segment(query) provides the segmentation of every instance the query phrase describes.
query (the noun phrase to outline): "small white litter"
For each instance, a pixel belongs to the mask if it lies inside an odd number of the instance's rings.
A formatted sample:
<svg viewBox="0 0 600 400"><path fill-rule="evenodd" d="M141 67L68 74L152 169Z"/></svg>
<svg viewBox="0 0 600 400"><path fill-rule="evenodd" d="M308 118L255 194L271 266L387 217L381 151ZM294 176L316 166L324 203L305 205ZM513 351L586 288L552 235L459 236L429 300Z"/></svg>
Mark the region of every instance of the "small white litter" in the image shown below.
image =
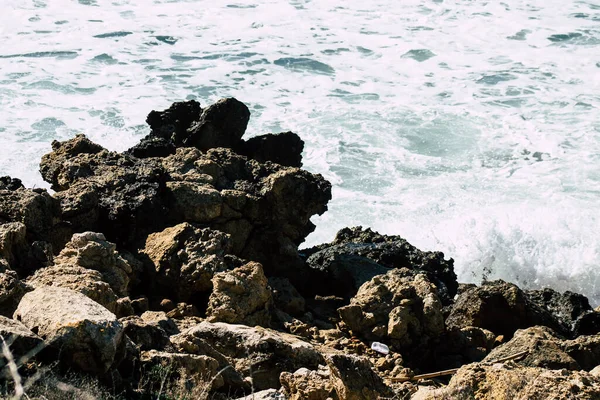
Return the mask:
<svg viewBox="0 0 600 400"><path fill-rule="evenodd" d="M388 346L382 343L378 342L373 342L371 346L371 349L377 352L385 355L389 354L390 351Z"/></svg>

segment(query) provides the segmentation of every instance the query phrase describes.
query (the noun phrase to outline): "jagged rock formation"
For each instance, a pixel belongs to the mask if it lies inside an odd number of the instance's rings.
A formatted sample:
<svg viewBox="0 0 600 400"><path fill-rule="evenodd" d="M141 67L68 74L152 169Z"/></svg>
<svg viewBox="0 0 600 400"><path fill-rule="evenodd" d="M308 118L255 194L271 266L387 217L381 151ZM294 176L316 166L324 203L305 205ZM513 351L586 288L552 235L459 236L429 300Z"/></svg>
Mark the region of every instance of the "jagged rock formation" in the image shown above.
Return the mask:
<svg viewBox="0 0 600 400"><path fill-rule="evenodd" d="M439 252L422 252L398 236L383 235L361 227L341 229L333 242L299 251L298 247L314 228L309 218L326 210L332 187L323 177L300 169L304 142L292 131L243 139L250 115L247 106L231 97L204 108L197 101L179 102L164 110L148 114L149 134L125 153L110 152L81 135L54 144L39 166L43 177L57 193L25 188L18 179L0 177L0 333L16 355L36 358L19 370L24 376L59 360L59 370L83 371L124 393L124 398L145 399L176 386L200 398L259 398L331 400L393 398L438 398L463 394L480 398L525 398L533 393L552 399L553 384L558 397L596 398L598 391L600 352L600 309L593 310L584 296L545 289L524 291L503 281L458 286L453 261ZM409 379L415 374L479 363L461 368L445 389L419 389L419 383ZM491 366L491 361L525 351L524 356L503 366Z"/></svg>

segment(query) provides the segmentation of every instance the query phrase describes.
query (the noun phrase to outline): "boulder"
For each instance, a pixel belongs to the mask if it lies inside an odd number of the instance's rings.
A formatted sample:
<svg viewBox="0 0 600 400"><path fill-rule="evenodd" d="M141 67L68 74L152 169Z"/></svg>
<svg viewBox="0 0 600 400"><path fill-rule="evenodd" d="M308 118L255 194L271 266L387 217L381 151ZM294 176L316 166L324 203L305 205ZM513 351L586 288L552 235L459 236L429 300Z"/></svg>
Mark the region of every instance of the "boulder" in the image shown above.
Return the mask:
<svg viewBox="0 0 600 400"><path fill-rule="evenodd" d="M356 296L351 299L350 304L337 309L342 320L353 333L367 340L383 341L391 343L397 349L416 351L441 335L444 330L444 325L442 313L442 305L435 286L427 279L426 275L406 268L389 270L386 274L376 276L361 286Z"/></svg>
<svg viewBox="0 0 600 400"><path fill-rule="evenodd" d="M337 394L339 400L365 400L378 399L384 397L392 397L393 393L389 387L384 383L381 377L374 372L370 363L367 359L352 355L336 354L332 354L325 357L328 366L331 372L331 380Z"/></svg>
<svg viewBox="0 0 600 400"><path fill-rule="evenodd" d="M600 334L595 334L597 335L580 336L574 339L562 341L561 348L570 356L577 361L581 368L587 371L591 370L600 364Z"/></svg>
<svg viewBox="0 0 600 400"><path fill-rule="evenodd" d="M78 135L73 139L63 142L53 141L52 152L43 156L40 166L41 175L57 193L55 197L59 200L62 209L61 218L71 224L72 229L76 232L90 231L103 233L112 241L122 246L135 240L138 236L156 229L157 225L161 225L163 217L166 213L162 199L165 191L165 173L160 164L152 159L140 160L132 156L110 152L92 142L83 135Z"/></svg>
<svg viewBox="0 0 600 400"><path fill-rule="evenodd" d="M121 297L127 295L131 275L133 270L130 264L116 252L116 244L108 242L103 234L91 232L82 233L74 234L71 240L54 260L55 266L77 266L91 270L98 271L101 275L103 280L108 283L114 292Z"/></svg>
<svg viewBox="0 0 600 400"><path fill-rule="evenodd" d="M118 296L114 292L108 283L104 282L102 274L100 272L75 265L63 264L39 269L34 275L27 279L27 284L35 288L52 286L53 287L69 289L80 293L103 306L111 312L115 313Z"/></svg>
<svg viewBox="0 0 600 400"><path fill-rule="evenodd" d="M238 323L251 326L258 325L268 327L270 323L270 310L272 303L272 299L267 279L260 264L255 262L250 262L242 266L229 271L220 272L215 274L212 280L213 290L210 296L206 313L208 322L217 322Z"/></svg>
<svg viewBox="0 0 600 400"><path fill-rule="evenodd" d="M8 346L14 358L18 360L19 358L28 354L33 355L43 349L44 344L43 340L24 325L18 321L8 318L4 316L0 316L0 336ZM5 364L2 361L2 366Z"/></svg>
<svg viewBox="0 0 600 400"><path fill-rule="evenodd" d="M179 348L185 349L198 348L197 343L202 343L217 351L229 359L236 370L245 376L251 377L254 390L261 390L271 388L279 388L280 384L279 379L280 374L285 371L292 372L304 367L311 369L317 369L319 364L324 364L324 359L314 346L306 342L300 337L259 327L252 327L222 323L201 322L176 337Z"/></svg>
<svg viewBox="0 0 600 400"><path fill-rule="evenodd" d="M317 276L316 281L321 283L313 286L318 294L337 295L348 298L352 297L360 286L375 276L386 273L388 269L399 268L405 268L425 273L430 281L437 286L439 295L444 304L449 304L455 295L458 287L453 267L453 259L445 260L442 252L424 252L417 249L399 236L391 236L383 235L361 227L355 228L345 228L339 231L332 243L321 245L315 248L303 250L303 254L307 259L307 263ZM336 285L332 288L327 282L335 281Z"/></svg>
<svg viewBox="0 0 600 400"><path fill-rule="evenodd" d="M187 146L192 146L204 151L212 148L221 147L226 147L231 148L237 145L245 132L250 116L250 112L244 104L234 98L223 98L214 104L203 110L202 114L199 120L190 127L187 132L187 137L183 140L183 144Z"/></svg>
<svg viewBox="0 0 600 400"><path fill-rule="evenodd" d="M562 332L570 332L579 318L592 310L588 300L585 296L568 291L561 293L549 288L535 290L526 290L525 293L530 301L531 301L541 308L548 311L562 328Z"/></svg>
<svg viewBox="0 0 600 400"><path fill-rule="evenodd" d="M414 400L429 400L449 398L456 399L466 398L482 400L509 399L521 400L530 399L541 399L554 400L571 399L592 400L600 398L600 378L584 371L550 370L537 367L522 367L510 362L505 364L485 365L471 364L463 367L452 377L447 387L439 389L423 386L410 398Z"/></svg>
<svg viewBox="0 0 600 400"><path fill-rule="evenodd" d="M0 223L11 222L20 222L26 226L26 230L30 240L49 240L54 226L58 222L58 218L60 214L60 208L59 204L46 190L40 189L27 189L20 187L14 190L4 189L0 189Z"/></svg>
<svg viewBox="0 0 600 400"><path fill-rule="evenodd" d="M559 369L580 370L581 368L577 362L566 352L562 348L562 339L557 336L551 329L544 326L537 326L521 330L517 330L511 340L501 346L497 347L488 354L484 361L491 361L504 358L522 352L527 351L526 355L520 359L517 363L522 366L529 367L538 367L548 369Z"/></svg>
<svg viewBox="0 0 600 400"><path fill-rule="evenodd" d="M52 347L58 351L60 358L70 366L78 368L86 372L101 374L107 372L114 362L121 345L123 337L123 326L112 313L98 303L79 293L65 288L41 286L24 296L14 314L14 318L41 337Z"/></svg>
<svg viewBox="0 0 600 400"><path fill-rule="evenodd" d="M508 338L518 329L539 325L547 326L561 334L568 334L550 313L531 301L525 293L515 285L499 280L498 281L486 282L480 286L469 287L458 296L446 320L447 328L457 328L472 326L488 329L498 335L503 335Z"/></svg>
<svg viewBox="0 0 600 400"><path fill-rule="evenodd" d="M14 222L10 223L5 223L0 225L0 258L3 258L10 265L15 267L20 265L20 260L26 251L27 244L26 239L26 225L20 222Z"/></svg>
<svg viewBox="0 0 600 400"><path fill-rule="evenodd" d="M161 111L151 111L148 115L146 121L151 129L151 133L145 137L136 145L126 152L138 158L159 157L164 157L175 153L176 146L181 146L188 135L187 131L195 121L199 121L202 111L200 104L194 100L183 102L174 102L168 109Z"/></svg>
<svg viewBox="0 0 600 400"><path fill-rule="evenodd" d="M157 323L147 322L137 316L130 316L119 320L123 326L124 332L139 348L142 351L154 349L159 350L164 350L170 343L169 336L161 326Z"/></svg>
<svg viewBox="0 0 600 400"><path fill-rule="evenodd" d="M154 350L142 351L140 359L142 365L142 369L146 374L157 375L165 381L173 380L180 378L191 380L197 385L204 385L206 394L211 390L220 388L224 384L222 376L218 375L218 367L219 363L214 359L210 357L202 355L171 353Z"/></svg>
<svg viewBox="0 0 600 400"><path fill-rule="evenodd" d="M331 374L328 367L319 366L318 370L310 370L306 368L301 368L292 373L290 372L281 372L280 379L283 391L290 400L316 400L339 399L331 381Z"/></svg>
<svg viewBox="0 0 600 400"><path fill-rule="evenodd" d="M247 396L240 397L235 400L286 400L289 398L285 394L278 390L274 389L267 389L261 391L255 392Z"/></svg>
<svg viewBox="0 0 600 400"><path fill-rule="evenodd" d="M229 235L206 228L202 229L196 228L188 223L183 223L149 235L143 249L139 252L146 257L146 263L150 271L153 282L159 294L172 295L176 301L187 301L202 293L208 293L213 288L212 279L215 273L226 270L230 268L224 257L230 249L229 244Z"/></svg>
<svg viewBox="0 0 600 400"><path fill-rule="evenodd" d="M0 177L0 190L9 190L13 191L15 190L24 188L24 185L23 185L21 180L17 178L12 178L9 176L2 176L4 177Z"/></svg>
<svg viewBox="0 0 600 400"><path fill-rule="evenodd" d="M239 154L243 155L262 163L269 161L285 166L294 167L302 167L302 152L304 148L304 143L298 135L292 132L281 132L283 133L259 135L241 142L235 149Z"/></svg>

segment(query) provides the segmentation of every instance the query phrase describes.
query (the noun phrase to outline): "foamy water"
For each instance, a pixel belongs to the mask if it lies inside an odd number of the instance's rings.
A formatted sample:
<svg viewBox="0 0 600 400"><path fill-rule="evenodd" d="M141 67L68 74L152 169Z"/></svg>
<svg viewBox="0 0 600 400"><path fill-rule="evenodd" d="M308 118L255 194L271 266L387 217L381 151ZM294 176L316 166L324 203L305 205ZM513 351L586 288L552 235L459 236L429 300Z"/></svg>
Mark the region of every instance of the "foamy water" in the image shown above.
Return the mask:
<svg viewBox="0 0 600 400"><path fill-rule="evenodd" d="M167 108L173 100L198 99L204 106L221 97L233 96L246 103L252 112L248 135L294 130L306 141L304 164L309 171L322 173L335 185L329 213L314 219L318 230L307 239L307 245L330 241L338 228L360 224L387 233L400 234L422 249L441 250L455 259L460 281L502 278L530 288L545 286L581 292L600 304L600 222L600 6L597 2L545 0L493 2L457 1L268 1L220 2L198 1L3 0L0 20L0 174L22 178L28 186L45 186L37 170L40 156L49 151L52 139L64 140L81 131L111 150L125 150L148 132L144 119L149 110Z"/></svg>

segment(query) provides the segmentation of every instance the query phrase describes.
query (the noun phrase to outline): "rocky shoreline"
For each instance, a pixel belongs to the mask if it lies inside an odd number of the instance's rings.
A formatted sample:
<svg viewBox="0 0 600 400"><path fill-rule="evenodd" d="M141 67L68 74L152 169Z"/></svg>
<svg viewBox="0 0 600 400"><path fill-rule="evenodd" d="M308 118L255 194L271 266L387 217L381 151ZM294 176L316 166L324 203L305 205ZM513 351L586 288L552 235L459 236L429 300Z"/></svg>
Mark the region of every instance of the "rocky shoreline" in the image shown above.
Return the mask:
<svg viewBox="0 0 600 400"><path fill-rule="evenodd" d="M500 280L479 285L458 284L452 261L439 252L422 252L398 236L387 236L359 227L342 229L333 242L300 251L299 246L314 228L309 218L326 212L332 186L321 176L301 169L303 141L291 131L242 139L251 114L244 104L230 97L203 109L197 101L174 103L169 109L148 114L150 134L125 153L110 152L80 134L69 141L52 143L52 152L42 158L39 171L55 192L25 188L18 179L0 177L0 333L5 342L3 365L5 394L21 398L34 380L43 381L43 371L52 368L59 378L74 373L98 381L114 398L165 399L206 398L303 399L531 399L600 399L600 309L593 310L584 295L550 290L524 290ZM457 368L448 374L419 375Z"/></svg>

